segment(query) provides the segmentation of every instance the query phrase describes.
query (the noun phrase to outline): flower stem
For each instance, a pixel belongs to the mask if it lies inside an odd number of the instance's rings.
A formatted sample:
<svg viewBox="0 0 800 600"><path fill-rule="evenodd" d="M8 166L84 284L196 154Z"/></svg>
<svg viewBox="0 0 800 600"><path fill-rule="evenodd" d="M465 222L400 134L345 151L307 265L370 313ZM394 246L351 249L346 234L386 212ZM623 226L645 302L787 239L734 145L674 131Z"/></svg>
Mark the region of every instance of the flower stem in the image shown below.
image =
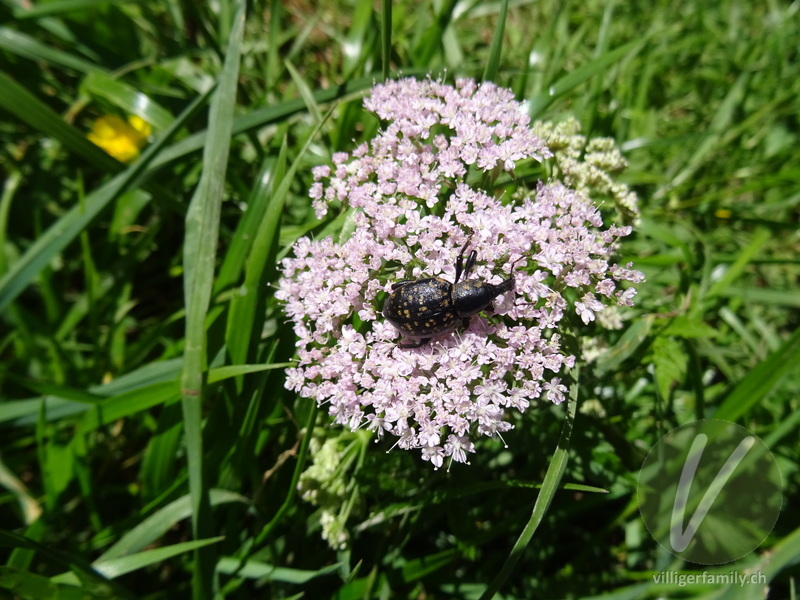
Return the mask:
<svg viewBox="0 0 800 600"><path fill-rule="evenodd" d="M559 441L545 476L530 518L498 575L481 596L479 600L488 600L494 597L498 590L512 572L542 521L559 487L560 482L567 466L569 441L573 430L579 394L579 369L576 365L572 372L574 382L571 387L567 404L567 414Z"/></svg>

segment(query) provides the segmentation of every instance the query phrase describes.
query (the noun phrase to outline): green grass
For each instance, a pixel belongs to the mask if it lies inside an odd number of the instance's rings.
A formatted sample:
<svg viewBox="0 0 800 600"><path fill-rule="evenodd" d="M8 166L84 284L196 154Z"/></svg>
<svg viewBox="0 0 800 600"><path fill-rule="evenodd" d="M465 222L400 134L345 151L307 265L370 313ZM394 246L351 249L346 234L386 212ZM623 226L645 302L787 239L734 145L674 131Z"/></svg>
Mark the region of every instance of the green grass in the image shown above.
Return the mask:
<svg viewBox="0 0 800 600"><path fill-rule="evenodd" d="M764 597L763 587L655 585L651 574L668 569L700 571L659 548L639 518L635 486L644 455L666 431L697 418L728 418L750 429L768 444L783 472L785 510L759 550L718 571L763 571L775 598L796 597L800 542L798 467L800 463L800 122L800 21L796 4L781 2L510 2L502 35L495 35L503 2L392 2L389 39L386 6L358 0L315 3L0 0L0 561L0 598L212 598L482 598L551 598ZM621 252L648 276L609 351L577 370L568 406L531 408L506 437L509 449L487 440L469 465L434 471L414 455L330 426L326 410L283 389L283 371L295 351L293 332L273 294L278 262L300 235L339 235L343 220L317 222L307 197L312 167L372 136L379 124L361 109L361 94L385 75L444 73L489 80L513 89L535 119L558 121L574 115L588 137L614 137L631 165L621 178L638 193L643 218ZM321 538L319 508L301 498L296 485L326 439L339 448L350 546L336 552ZM125 166L86 139L96 117L135 114L153 125L153 137L136 162Z"/></svg>

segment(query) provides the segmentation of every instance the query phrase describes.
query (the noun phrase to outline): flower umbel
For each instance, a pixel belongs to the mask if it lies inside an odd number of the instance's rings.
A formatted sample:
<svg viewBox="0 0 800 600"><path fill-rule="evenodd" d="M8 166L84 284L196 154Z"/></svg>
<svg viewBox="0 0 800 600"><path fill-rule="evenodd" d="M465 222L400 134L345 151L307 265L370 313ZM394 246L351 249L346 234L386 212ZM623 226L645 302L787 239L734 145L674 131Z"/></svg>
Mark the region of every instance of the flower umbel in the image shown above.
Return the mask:
<svg viewBox="0 0 800 600"><path fill-rule="evenodd" d="M335 421L352 429L364 426L378 435L396 437L393 448L418 449L438 469L445 460L467 462L477 435L496 436L510 429L509 408L522 412L539 397L560 404L566 389L556 375L576 359L563 351L558 326L567 315L576 315L586 324L611 303L630 307L635 290L622 288L621 282L642 282L642 273L610 262L618 239L631 233L630 227L604 226L601 214L586 195L559 182L539 183L535 190L498 198L471 182L495 178L501 171L513 172L520 161L551 157L549 149L529 126L529 118L507 89L460 79L454 87L436 81L405 79L376 86L364 105L389 123L375 138L352 153L334 155L334 167L317 167L311 194L317 214L324 217L332 202L342 202L354 227L348 239L297 240L293 258L284 259L277 297L284 302L297 336L298 365L287 370L287 387L328 407ZM379 314L394 281L438 277L454 282L456 258L467 239L478 258L470 277L497 285L514 273L515 289L494 301L494 316L477 315L456 331L435 336L431 342L415 349L399 347L400 333Z"/></svg>

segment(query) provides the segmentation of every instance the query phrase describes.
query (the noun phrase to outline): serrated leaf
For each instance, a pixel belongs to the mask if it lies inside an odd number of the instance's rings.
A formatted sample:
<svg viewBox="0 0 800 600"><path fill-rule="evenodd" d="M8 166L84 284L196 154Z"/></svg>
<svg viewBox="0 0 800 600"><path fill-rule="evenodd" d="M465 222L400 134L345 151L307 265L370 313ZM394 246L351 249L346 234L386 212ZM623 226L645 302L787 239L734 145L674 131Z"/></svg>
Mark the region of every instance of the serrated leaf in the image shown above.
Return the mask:
<svg viewBox="0 0 800 600"><path fill-rule="evenodd" d="M688 358L684 352L682 344L671 338L659 336L653 341L652 350L652 358L655 369L655 378L662 398L668 398L672 390L677 383L683 380L686 374Z"/></svg>
<svg viewBox="0 0 800 600"><path fill-rule="evenodd" d="M658 334L661 336L672 336L684 338L710 338L718 335L717 330L707 324L703 321L688 315L680 315L670 320L669 324Z"/></svg>

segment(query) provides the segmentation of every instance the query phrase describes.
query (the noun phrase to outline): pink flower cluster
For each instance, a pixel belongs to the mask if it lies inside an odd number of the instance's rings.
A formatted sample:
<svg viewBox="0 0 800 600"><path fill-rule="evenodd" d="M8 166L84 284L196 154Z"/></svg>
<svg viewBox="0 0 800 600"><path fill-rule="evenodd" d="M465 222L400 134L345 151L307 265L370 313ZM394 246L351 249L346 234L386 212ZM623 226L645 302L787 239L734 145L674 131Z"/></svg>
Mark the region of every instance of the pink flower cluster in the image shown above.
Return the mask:
<svg viewBox="0 0 800 600"><path fill-rule="evenodd" d="M507 89L460 79L454 87L435 81L406 79L376 86L364 105L389 123L370 143L334 157L335 168L317 167L311 194L320 217L334 201L349 209L352 233L345 239L297 240L292 258L284 258L277 296L283 303L297 335L298 365L287 370L287 387L326 406L336 423L396 437L395 446L419 450L438 469L446 459L465 463L477 435L495 436L512 428L508 410L523 411L536 399L562 403L566 389L557 374L576 359L562 351L557 326L571 311L587 323L609 304L631 305L635 290L619 283L643 281L642 273L610 262L617 240L631 232L629 227L604 227L600 212L584 196L558 182L540 183L535 191L499 199L466 183L477 172L512 171L519 160L548 158L549 150L530 128L528 117ZM456 257L471 234L469 249L477 251L477 261L471 277L495 284L509 278L514 264L515 290L496 300L493 313L473 316L467 326L439 336L417 349L399 347L400 334L380 313L394 281L434 276L454 281Z"/></svg>

